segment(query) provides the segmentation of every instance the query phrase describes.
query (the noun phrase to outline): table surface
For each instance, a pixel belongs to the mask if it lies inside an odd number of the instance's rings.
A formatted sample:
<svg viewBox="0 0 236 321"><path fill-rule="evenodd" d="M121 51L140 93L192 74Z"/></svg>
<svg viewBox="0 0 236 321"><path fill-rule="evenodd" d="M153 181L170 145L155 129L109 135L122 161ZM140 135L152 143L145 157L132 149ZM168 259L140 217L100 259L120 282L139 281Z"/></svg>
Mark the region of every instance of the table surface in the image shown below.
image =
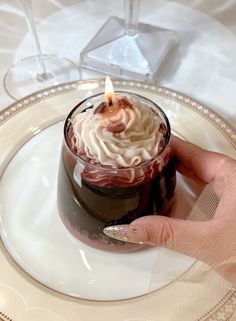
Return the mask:
<svg viewBox="0 0 236 321"><path fill-rule="evenodd" d="M157 83L182 92L206 104L221 114L235 126L236 122L236 115L234 111L234 94L236 90L236 82L234 81L236 65L235 61L236 53L236 0L216 0L212 1L196 0L161 1L147 0L142 3L140 15L140 21L146 22L177 30L180 41L180 46L168 69L163 71ZM33 0L33 10L43 51L45 53L60 54L79 64L79 51L84 47L107 17L116 14L122 16L123 11L123 1L109 2L102 0L69 0L47 1L41 2ZM35 53L26 25L19 0L12 0L8 1L0 0L0 93L1 97L0 104L1 109L13 102L4 89L3 78L6 72L14 62ZM52 28L52 22L62 34L64 41L56 37L55 28ZM83 73L82 78L88 78L99 76L94 73ZM65 19L70 13L71 19Z"/></svg>
<svg viewBox="0 0 236 321"><path fill-rule="evenodd" d="M157 1L151 0L144 0L141 9L140 20L146 22L177 30L180 41L180 45L176 54L168 68L164 69L157 83L183 93L205 104L220 114L236 128L235 100L236 84L235 78L236 68L236 0L214 0L210 1L198 0ZM104 22L108 16L117 15L122 16L122 0L111 3L101 0L59 0L39 1L33 0L33 8L43 52L63 55L78 64L79 53L97 30L98 26ZM4 91L3 79L6 72L15 62L34 53L19 0L0 1L0 110L6 107L15 101ZM102 76L93 72L82 72L83 79ZM56 29L48 29L51 24L57 24L58 34L62 32L63 41L57 37ZM67 20L68 14L71 14L71 19ZM89 23L94 20L94 24ZM59 41L60 46L56 46Z"/></svg>

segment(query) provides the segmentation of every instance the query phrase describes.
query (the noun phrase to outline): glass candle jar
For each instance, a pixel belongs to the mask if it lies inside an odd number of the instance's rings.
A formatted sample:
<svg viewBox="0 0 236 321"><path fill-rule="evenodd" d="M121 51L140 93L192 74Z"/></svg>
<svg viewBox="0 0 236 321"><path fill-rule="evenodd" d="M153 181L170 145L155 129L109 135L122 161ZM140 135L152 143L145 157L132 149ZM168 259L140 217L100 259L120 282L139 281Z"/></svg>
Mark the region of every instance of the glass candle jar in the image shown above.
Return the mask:
<svg viewBox="0 0 236 321"><path fill-rule="evenodd" d="M62 147L58 186L58 206L60 215L65 225L74 236L81 241L89 245L99 249L124 252L133 250L142 247L139 245L129 244L111 239L103 233L103 228L110 225L125 224L129 224L135 219L145 215L169 215L173 204L176 179L174 160L172 153L170 141L171 133L169 121L162 109L149 99L129 92L116 92L116 97L123 96L142 104L146 108L151 108L160 120L160 131L162 131L163 135L159 145L157 154L151 159L135 166L127 167L115 168L97 163L94 164L78 155L71 145L71 132L72 120L78 113L82 113L87 109L98 105L102 102L104 95L100 94L92 96L79 103L70 113L65 121L64 130L64 138Z"/></svg>

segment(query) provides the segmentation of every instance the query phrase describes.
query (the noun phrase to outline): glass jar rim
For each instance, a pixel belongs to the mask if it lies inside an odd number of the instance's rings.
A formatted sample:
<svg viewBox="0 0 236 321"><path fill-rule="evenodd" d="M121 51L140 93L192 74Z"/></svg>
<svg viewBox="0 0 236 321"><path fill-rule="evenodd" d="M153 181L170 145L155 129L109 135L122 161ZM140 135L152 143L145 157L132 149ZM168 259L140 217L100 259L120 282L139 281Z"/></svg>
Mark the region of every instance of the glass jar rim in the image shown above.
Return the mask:
<svg viewBox="0 0 236 321"><path fill-rule="evenodd" d="M74 152L71 148L67 140L67 131L70 120L77 109L83 104L87 101L100 96L104 96L104 92L98 93L88 97L84 99L75 106L70 112L66 118L64 124L64 131L63 129L64 137L64 143L68 150L74 158L83 164L89 166L93 168L100 168L105 171L110 171L114 170L119 171L127 171L132 169L136 169L143 168L143 166L147 166L153 162L156 158L162 154L168 144L170 140L171 134L171 129L169 121L165 113L159 105L150 99L142 95L130 92L124 91L114 90L115 94L123 94L133 96L135 96L140 99L145 100L155 108L161 115L164 118L167 129L167 134L165 138L164 143L162 147L154 157L149 160L140 163L134 166L115 168L100 164L93 164L86 161Z"/></svg>

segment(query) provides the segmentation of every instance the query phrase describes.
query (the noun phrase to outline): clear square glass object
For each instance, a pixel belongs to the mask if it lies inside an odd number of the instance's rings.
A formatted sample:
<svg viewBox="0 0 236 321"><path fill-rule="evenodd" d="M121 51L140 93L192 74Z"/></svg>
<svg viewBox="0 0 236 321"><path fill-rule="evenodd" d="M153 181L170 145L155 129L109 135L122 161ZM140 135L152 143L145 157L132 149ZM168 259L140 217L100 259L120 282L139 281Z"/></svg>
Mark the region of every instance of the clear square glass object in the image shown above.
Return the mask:
<svg viewBox="0 0 236 321"><path fill-rule="evenodd" d="M117 17L110 17L82 51L80 57L81 67L112 75L120 78L131 79L150 82L154 82L167 62L177 45L177 39L176 32L147 24L140 23L134 28L127 28L126 21Z"/></svg>

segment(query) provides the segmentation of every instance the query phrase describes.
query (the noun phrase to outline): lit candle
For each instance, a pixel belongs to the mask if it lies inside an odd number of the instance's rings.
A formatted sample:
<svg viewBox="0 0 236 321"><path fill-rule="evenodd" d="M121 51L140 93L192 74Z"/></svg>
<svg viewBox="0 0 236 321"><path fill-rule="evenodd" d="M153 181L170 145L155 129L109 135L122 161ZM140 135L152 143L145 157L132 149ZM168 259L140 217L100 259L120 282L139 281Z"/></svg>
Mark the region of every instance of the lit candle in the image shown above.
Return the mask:
<svg viewBox="0 0 236 321"><path fill-rule="evenodd" d="M105 85L105 101L109 102L108 103L108 106L111 107L115 105L115 95L113 87L113 85L109 76L106 76Z"/></svg>
<svg viewBox="0 0 236 321"><path fill-rule="evenodd" d="M114 123L115 119L111 119L111 117L116 118L116 122L120 116L119 116L121 109L131 108L132 109L133 104L128 98L124 96L120 96L116 97L115 94L112 82L109 76L106 76L105 83L105 88L104 101L102 101L94 111L94 115L98 113L103 114L103 118L106 119L104 118L108 119L106 121L110 123Z"/></svg>

